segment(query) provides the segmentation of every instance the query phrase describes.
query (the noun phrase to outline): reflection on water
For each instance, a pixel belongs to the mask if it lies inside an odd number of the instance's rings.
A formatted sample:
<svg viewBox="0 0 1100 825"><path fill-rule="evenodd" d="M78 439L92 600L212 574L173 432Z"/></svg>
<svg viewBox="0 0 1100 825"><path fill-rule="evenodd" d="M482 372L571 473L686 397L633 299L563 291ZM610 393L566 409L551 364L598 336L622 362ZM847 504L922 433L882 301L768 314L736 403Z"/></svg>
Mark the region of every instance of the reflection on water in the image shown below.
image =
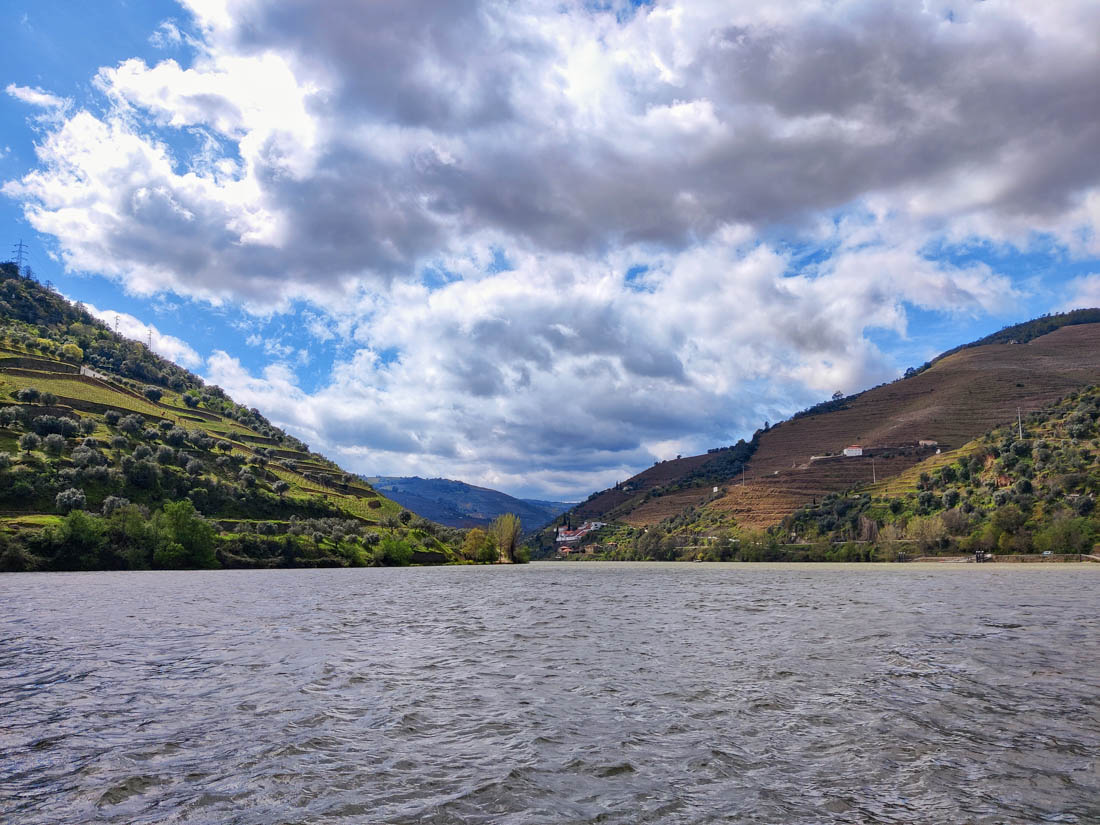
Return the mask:
<svg viewBox="0 0 1100 825"><path fill-rule="evenodd" d="M1100 636L1097 615L1100 569L1067 565L1037 569L870 566L543 564L529 567L7 575L0 581L0 822L214 823L691 823L1100 822Z"/></svg>

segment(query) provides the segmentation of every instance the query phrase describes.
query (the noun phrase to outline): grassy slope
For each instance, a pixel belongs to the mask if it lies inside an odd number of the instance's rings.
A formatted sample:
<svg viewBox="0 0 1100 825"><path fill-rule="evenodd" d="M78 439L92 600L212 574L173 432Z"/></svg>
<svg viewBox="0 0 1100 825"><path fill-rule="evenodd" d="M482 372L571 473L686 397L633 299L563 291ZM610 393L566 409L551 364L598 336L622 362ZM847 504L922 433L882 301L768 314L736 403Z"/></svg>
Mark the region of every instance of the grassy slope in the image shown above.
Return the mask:
<svg viewBox="0 0 1100 825"><path fill-rule="evenodd" d="M285 532L287 519L352 518L360 527L406 536L411 530L397 520L403 508L270 424L256 411L243 410L215 388L207 388L194 376L158 358L139 344L119 337L56 295L6 269L0 272L0 409L8 408L6 426L0 426L0 450L8 452L13 465L0 473L0 532L20 533L57 521L54 499L58 491L74 487L85 492L88 509L95 511L108 496L121 496L153 509L190 491L200 511L228 527L265 534ZM20 450L17 439L33 428L40 415L81 420L91 430L69 436L60 455ZM140 483L134 470L135 450L156 452L167 446L176 454L170 461L144 460L155 467L155 483ZM145 433L127 434L107 421L111 410L123 416L136 414L144 419ZM92 469L75 466L86 459L79 447L87 435L100 443L92 448L103 466ZM413 545L451 555L420 523ZM92 367L104 380L75 373L91 352L97 355ZM142 381L112 371L112 357L128 371L142 373ZM33 387L40 395L35 403L19 402L20 392ZM148 399L141 390L151 383L163 392L159 400ZM84 346L76 351L61 349L63 343ZM184 439L169 429L187 430ZM281 480L287 489L275 489Z"/></svg>

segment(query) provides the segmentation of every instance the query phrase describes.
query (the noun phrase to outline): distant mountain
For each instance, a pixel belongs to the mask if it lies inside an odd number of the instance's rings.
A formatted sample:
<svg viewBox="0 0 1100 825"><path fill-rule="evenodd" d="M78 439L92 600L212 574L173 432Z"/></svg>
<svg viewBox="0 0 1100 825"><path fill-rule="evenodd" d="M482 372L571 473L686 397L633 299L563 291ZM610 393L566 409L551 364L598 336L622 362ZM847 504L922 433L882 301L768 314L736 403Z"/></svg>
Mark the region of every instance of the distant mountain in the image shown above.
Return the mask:
<svg viewBox="0 0 1100 825"><path fill-rule="evenodd" d="M498 491L444 478L427 479L416 477L364 477L368 483L407 509L423 517L444 525L455 527L486 526L501 514L513 513L520 518L525 530L534 530L546 525L571 507L573 503L516 498Z"/></svg>

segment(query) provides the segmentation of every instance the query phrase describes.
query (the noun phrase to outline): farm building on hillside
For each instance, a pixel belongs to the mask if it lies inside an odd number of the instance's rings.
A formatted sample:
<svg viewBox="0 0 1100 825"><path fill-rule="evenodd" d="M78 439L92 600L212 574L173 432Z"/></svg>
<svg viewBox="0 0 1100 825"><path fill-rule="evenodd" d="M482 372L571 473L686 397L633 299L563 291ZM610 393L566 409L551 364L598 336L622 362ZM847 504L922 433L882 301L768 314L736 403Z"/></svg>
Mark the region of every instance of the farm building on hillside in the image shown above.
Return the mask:
<svg viewBox="0 0 1100 825"><path fill-rule="evenodd" d="M843 455L849 457L857 457L863 455L863 448L859 445L851 445L843 449Z"/></svg>
<svg viewBox="0 0 1100 825"><path fill-rule="evenodd" d="M918 446L923 447L933 447L938 446L938 442L936 440L926 439L922 439L918 441Z"/></svg>
<svg viewBox="0 0 1100 825"><path fill-rule="evenodd" d="M555 541L559 544L575 543L592 531L597 529L606 525L606 523L595 521L584 523L574 531L564 526L558 527Z"/></svg>

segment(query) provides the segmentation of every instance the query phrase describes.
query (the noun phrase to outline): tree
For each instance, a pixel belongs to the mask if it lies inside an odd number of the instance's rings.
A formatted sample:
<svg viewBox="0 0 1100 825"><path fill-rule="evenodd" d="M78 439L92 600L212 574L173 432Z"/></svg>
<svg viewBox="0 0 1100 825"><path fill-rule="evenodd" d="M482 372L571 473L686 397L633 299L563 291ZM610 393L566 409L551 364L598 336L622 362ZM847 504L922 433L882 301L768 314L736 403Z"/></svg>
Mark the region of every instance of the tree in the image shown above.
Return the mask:
<svg viewBox="0 0 1100 825"><path fill-rule="evenodd" d="M514 553L517 546L522 527L520 519L513 513L505 513L500 516L490 525L489 533L495 544L500 558L510 562L514 562Z"/></svg>
<svg viewBox="0 0 1100 825"><path fill-rule="evenodd" d="M1091 527L1087 519L1083 518L1062 517L1055 520L1035 536L1034 543L1037 550L1055 553L1086 553L1092 547L1093 541Z"/></svg>
<svg viewBox="0 0 1100 825"><path fill-rule="evenodd" d="M82 490L74 488L69 488L58 493L55 498L55 506L58 511L62 513L68 513L74 510L83 509L86 505L86 496Z"/></svg>
<svg viewBox="0 0 1100 825"><path fill-rule="evenodd" d="M163 395L163 391L158 387L150 385L146 385L142 391L143 395L151 401L155 402L159 402Z"/></svg>
<svg viewBox="0 0 1100 825"><path fill-rule="evenodd" d="M132 436L138 435L144 429L145 421L142 416L136 414L132 414L121 418L118 422L118 427L122 432Z"/></svg>
<svg viewBox="0 0 1100 825"><path fill-rule="evenodd" d="M83 359L84 354L81 348L72 343L64 343L58 351L59 356L69 361L80 363Z"/></svg>
<svg viewBox="0 0 1100 825"><path fill-rule="evenodd" d="M479 560L489 538L486 532L480 528L475 527L469 530L466 535L460 550L461 555L468 560L475 561Z"/></svg>
<svg viewBox="0 0 1100 825"><path fill-rule="evenodd" d="M153 524L157 537L157 548L154 554L154 561L159 566L178 568L210 568L218 566L214 550L216 535L214 527L198 513L190 500L184 499L176 502L166 502L161 511L154 516Z"/></svg>
<svg viewBox="0 0 1100 825"><path fill-rule="evenodd" d="M915 517L911 519L907 527L908 537L916 542L921 551L930 552L938 549L947 537L947 532L939 514L926 517Z"/></svg>
<svg viewBox="0 0 1100 825"><path fill-rule="evenodd" d="M26 433L19 438L19 447L28 454L39 448L41 441L40 437L34 433Z"/></svg>
<svg viewBox="0 0 1100 825"><path fill-rule="evenodd" d="M280 480L275 482L272 488L276 494L278 494L281 500L291 487L285 480Z"/></svg>
<svg viewBox="0 0 1100 825"><path fill-rule="evenodd" d="M53 457L57 457L61 455L65 447L66 443L64 436L56 433L51 433L44 438L43 447L46 452Z"/></svg>

